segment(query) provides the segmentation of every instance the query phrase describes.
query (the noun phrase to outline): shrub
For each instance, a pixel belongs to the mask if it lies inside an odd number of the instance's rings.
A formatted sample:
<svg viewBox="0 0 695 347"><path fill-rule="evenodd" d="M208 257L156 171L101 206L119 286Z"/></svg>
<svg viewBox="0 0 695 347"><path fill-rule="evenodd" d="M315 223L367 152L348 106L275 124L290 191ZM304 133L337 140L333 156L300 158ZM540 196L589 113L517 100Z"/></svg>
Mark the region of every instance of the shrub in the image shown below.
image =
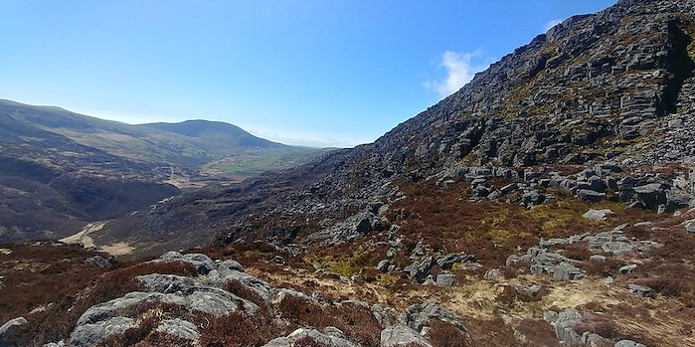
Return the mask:
<svg viewBox="0 0 695 347"><path fill-rule="evenodd" d="M85 283L84 280L75 282L83 286L77 288L65 278L65 283L48 288L45 284L38 288L48 293L53 290L63 294L63 298L55 299L54 305L44 311L26 317L29 323L19 327L12 332L13 338L20 345L28 345L41 344L66 338L74 328L79 317L91 306L118 298L130 292L143 290L142 285L133 278L139 275L157 273L174 274L188 276L196 274L195 267L191 264L179 262L156 262L154 263L140 263L132 265L122 265L99 276L90 278L92 283ZM73 292L64 292L64 287L71 288ZM53 293L46 296L52 297Z"/></svg>
<svg viewBox="0 0 695 347"><path fill-rule="evenodd" d="M430 343L435 347L461 347L470 346L471 341L467 335L463 333L457 328L449 323L436 319L430 320L430 329L427 334Z"/></svg>
<svg viewBox="0 0 695 347"><path fill-rule="evenodd" d="M564 255L569 258L581 261L589 260L592 254L588 248L585 243L574 243L566 246L564 250Z"/></svg>
<svg viewBox="0 0 695 347"><path fill-rule="evenodd" d="M242 298L252 302L257 305L260 309L262 315L270 319L272 315L269 308L267 303L258 293L236 280L228 282L225 286L225 290L238 296Z"/></svg>
<svg viewBox="0 0 695 347"><path fill-rule="evenodd" d="M321 306L307 301L301 298L292 296L286 296L281 302L279 307L282 317L302 326L309 326L321 329L330 326L336 327L341 330L352 339L364 346L379 346L382 326L376 319L369 308L353 303L344 303L338 306Z"/></svg>
<svg viewBox="0 0 695 347"><path fill-rule="evenodd" d="M204 347L234 347L257 346L261 345L270 338L269 333L270 324L266 321L254 322L247 316L237 312L218 318L208 318L209 324L202 334L199 342L199 346Z"/></svg>
<svg viewBox="0 0 695 347"><path fill-rule="evenodd" d="M158 326L159 322L155 317L149 317L140 320L137 327L131 328L120 334L114 335L107 338L95 346L98 347L121 347L132 346L148 337L149 334Z"/></svg>
<svg viewBox="0 0 695 347"><path fill-rule="evenodd" d="M295 347L329 347L324 344L315 340L315 339L309 336L305 336L300 338L295 341Z"/></svg>
<svg viewBox="0 0 695 347"><path fill-rule="evenodd" d="M524 319L519 324L517 328L534 346L559 347L560 344L556 337L552 327L549 323L540 320Z"/></svg>

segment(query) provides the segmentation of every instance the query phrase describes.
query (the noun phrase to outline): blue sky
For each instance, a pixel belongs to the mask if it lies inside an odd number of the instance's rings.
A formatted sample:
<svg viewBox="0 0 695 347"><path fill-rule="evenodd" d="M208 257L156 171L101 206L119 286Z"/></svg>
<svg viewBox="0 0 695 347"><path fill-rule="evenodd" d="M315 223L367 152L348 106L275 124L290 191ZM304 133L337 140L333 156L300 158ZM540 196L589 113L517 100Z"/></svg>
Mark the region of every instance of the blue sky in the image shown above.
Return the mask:
<svg viewBox="0 0 695 347"><path fill-rule="evenodd" d="M372 141L401 122L423 110L468 81L472 75L547 29L548 25L573 15L594 12L615 3L607 0L498 0L443 1L373 0L233 0L221 1L133 0L105 1L0 0L0 97L33 104L55 105L90 115L133 123L195 119L223 120L240 126L255 134L286 143L319 146L349 146Z"/></svg>

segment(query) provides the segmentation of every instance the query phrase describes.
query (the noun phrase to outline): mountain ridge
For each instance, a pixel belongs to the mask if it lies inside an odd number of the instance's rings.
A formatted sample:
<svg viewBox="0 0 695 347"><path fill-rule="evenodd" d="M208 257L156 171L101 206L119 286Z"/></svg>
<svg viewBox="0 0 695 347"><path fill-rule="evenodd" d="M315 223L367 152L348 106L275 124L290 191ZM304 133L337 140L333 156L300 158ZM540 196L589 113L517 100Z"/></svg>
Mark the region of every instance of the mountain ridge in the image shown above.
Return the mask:
<svg viewBox="0 0 695 347"><path fill-rule="evenodd" d="M105 120L72 112L58 107L34 106L0 99L0 213L4 216L0 225L0 239L60 238L79 231L87 223L118 217L175 195L184 190L208 184L216 185L244 179L266 170L281 169L306 160L319 150L287 146L258 138L233 125L200 121L195 123L200 129L209 129L193 138L179 133L191 123L140 126ZM174 132L162 130L156 127L174 128ZM229 174L224 172L224 168L236 170ZM35 216L33 223L26 219L31 215Z"/></svg>

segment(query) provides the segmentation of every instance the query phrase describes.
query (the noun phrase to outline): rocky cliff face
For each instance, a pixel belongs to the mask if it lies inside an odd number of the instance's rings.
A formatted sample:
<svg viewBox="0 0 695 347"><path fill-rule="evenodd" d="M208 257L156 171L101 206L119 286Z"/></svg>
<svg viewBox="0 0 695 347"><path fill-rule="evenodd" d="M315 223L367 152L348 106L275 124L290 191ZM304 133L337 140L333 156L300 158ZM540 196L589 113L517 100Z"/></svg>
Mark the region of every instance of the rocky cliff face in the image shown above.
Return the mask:
<svg viewBox="0 0 695 347"><path fill-rule="evenodd" d="M332 153L303 167L275 175L269 175L225 191L182 196L125 223L110 225L104 239L122 237L136 224L140 241L155 241L161 233L180 230L189 245L208 242L217 231L226 231L229 240L251 233L292 241L299 233L304 235L328 228L351 228L367 218L370 206L398 193L397 182L439 178L455 173L475 176L476 167L489 168L490 176L523 177L525 170L549 171L548 167L570 165L593 168L595 164L635 167L644 164L683 162L695 154L695 145L691 142L695 91L694 64L695 2L686 0L670 1L623 1L597 14L572 17L497 62L457 92L385 134L374 143ZM565 189L576 195L578 190L572 187Z"/></svg>

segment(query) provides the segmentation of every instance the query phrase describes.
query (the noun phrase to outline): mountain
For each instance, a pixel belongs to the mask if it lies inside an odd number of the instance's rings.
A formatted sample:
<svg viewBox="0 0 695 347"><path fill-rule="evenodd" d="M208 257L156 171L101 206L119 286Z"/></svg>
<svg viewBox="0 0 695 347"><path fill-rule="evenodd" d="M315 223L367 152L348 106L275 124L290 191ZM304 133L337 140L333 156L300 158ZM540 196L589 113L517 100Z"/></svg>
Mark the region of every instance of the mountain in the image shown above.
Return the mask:
<svg viewBox="0 0 695 347"><path fill-rule="evenodd" d="M157 123L143 124L139 126L177 134L192 138L205 139L206 142L214 145L235 148L249 147L268 148L277 148L290 147L254 136L240 128L229 123L208 121L204 120L188 120L178 123Z"/></svg>
<svg viewBox="0 0 695 347"><path fill-rule="evenodd" d="M115 218L148 206L192 187L238 181L266 170L278 170L306 160L319 151L314 149L293 147L258 138L231 124L198 120L172 124L163 123L139 125L132 125L81 115L56 107L31 106L0 99L0 221L0 240L47 238L59 238L75 233L88 223Z"/></svg>
<svg viewBox="0 0 695 347"><path fill-rule="evenodd" d="M695 201L694 137L695 107L695 0L622 0L601 13L571 17L495 63L460 90L391 130L372 144L322 153L306 164L228 185L189 191L105 223L88 235L100 248L85 249L59 242L17 243L0 246L0 322L0 343L22 346L115 346L414 347L607 346L612 347L695 346L692 322L695 317ZM122 254L132 250L130 257L112 258L107 252Z"/></svg>
<svg viewBox="0 0 695 347"><path fill-rule="evenodd" d="M156 244L158 249L205 244L224 231L228 240L265 236L288 242L295 242L309 236L320 237L343 230L353 237L357 233L349 225L359 223L374 204L387 202L406 185L435 180L456 180L479 173L507 179L526 177L525 171L533 171L530 177L547 176L552 172L581 171L580 167L593 168L597 165L625 167L620 171L636 171L632 167L684 161L695 154L692 138L695 83L693 79L693 9L690 1L620 1L617 5L597 14L572 17L492 65L460 90L395 128L371 144L332 152L303 166L275 175L266 175L223 190L184 194L150 211L144 211L106 226L102 243L125 238L146 248ZM612 181L613 194L584 189L574 178L566 183L565 189L588 199L620 193ZM521 189L521 194L531 194L535 203L545 197L532 189ZM485 183L477 194L490 193L500 188ZM642 176L634 178L634 185L653 182ZM628 191L622 194L627 201L635 195ZM675 185L669 180L663 187Z"/></svg>

